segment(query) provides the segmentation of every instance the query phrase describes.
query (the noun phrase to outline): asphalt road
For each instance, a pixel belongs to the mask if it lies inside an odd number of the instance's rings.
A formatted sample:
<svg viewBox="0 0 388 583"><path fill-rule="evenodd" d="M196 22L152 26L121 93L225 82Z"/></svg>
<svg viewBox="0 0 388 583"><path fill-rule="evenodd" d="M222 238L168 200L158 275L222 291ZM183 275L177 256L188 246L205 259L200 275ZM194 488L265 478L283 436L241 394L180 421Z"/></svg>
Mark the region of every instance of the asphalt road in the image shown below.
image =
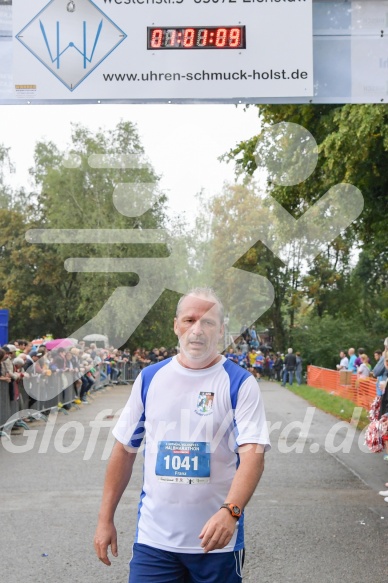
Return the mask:
<svg viewBox="0 0 388 583"><path fill-rule="evenodd" d="M362 447L363 437L350 426L310 407L306 402L275 383L261 382L270 428L272 449L266 456L266 468L261 482L246 510L246 529L247 557L244 575L244 583L385 583L387 579L388 505L377 493L388 479L388 465L379 454L371 454ZM141 455L137 461L133 478L118 508L116 522L119 535L119 556L108 569L95 558L92 544L107 459L112 445L110 430L129 394L130 386L118 386L97 394L91 403L66 415L52 416L51 423L33 422L28 433L18 429L9 442L3 437L0 446L0 511L1 575L6 583L85 583L126 582L136 521L137 507L141 483Z"/></svg>

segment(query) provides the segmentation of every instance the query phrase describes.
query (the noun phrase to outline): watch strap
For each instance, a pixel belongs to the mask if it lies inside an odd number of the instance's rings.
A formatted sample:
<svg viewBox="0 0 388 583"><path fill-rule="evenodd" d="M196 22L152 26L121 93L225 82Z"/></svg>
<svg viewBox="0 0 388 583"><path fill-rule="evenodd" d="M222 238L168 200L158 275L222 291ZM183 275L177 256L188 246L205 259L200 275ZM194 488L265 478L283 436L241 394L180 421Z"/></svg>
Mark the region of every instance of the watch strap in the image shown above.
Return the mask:
<svg viewBox="0 0 388 583"><path fill-rule="evenodd" d="M240 508L237 504L231 503L225 503L221 505L220 509L224 508L228 509L232 516L238 518L241 516L242 512ZM239 511L237 512L236 513L236 508Z"/></svg>

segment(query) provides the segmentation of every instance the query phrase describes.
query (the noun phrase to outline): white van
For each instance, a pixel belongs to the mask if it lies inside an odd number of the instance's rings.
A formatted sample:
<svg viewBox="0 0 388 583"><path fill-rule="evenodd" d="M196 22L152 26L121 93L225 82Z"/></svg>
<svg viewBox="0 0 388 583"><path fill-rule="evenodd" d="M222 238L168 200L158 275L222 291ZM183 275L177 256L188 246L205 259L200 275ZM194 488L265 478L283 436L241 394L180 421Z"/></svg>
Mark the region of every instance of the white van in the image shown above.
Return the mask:
<svg viewBox="0 0 388 583"><path fill-rule="evenodd" d="M84 337L83 339L88 347L91 343L92 343L96 344L97 348L104 348L108 349L109 347L109 341L108 337L100 334L91 334Z"/></svg>

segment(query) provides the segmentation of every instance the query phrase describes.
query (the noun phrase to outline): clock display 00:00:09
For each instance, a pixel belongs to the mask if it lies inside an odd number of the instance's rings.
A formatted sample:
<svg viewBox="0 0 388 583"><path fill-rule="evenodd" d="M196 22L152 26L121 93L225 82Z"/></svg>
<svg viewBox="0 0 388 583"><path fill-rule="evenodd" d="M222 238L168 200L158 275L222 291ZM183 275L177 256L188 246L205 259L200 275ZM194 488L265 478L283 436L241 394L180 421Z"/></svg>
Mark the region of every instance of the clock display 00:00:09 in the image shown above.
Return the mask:
<svg viewBox="0 0 388 583"><path fill-rule="evenodd" d="M147 27L147 50L174 49L246 49L245 26L212 26L206 27L195 26L191 27Z"/></svg>

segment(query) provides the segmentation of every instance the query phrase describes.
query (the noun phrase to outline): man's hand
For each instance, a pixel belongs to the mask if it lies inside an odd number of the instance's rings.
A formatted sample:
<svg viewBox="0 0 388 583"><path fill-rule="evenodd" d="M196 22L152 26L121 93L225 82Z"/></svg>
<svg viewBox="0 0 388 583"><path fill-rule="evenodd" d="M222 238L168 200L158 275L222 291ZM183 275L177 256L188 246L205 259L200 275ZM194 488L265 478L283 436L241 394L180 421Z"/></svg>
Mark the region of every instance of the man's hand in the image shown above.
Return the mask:
<svg viewBox="0 0 388 583"><path fill-rule="evenodd" d="M204 526L199 536L202 541L201 545L205 553L217 549L222 549L229 543L235 531L237 521L236 517L233 517L228 509L221 509L210 518Z"/></svg>
<svg viewBox="0 0 388 583"><path fill-rule="evenodd" d="M109 546L114 557L118 557L117 546L117 533L114 523L114 516L116 508L129 481L136 456L136 452L119 442L116 442L107 468L102 501L100 510L98 523L94 539L94 546L98 559L108 566L112 565L106 553Z"/></svg>
<svg viewBox="0 0 388 583"><path fill-rule="evenodd" d="M113 522L111 523L99 523L97 527L94 539L94 546L98 559L108 566L110 566L111 562L108 557L107 552L109 546L111 546L111 551L113 556L116 557L118 556L117 542L117 532Z"/></svg>
<svg viewBox="0 0 388 583"><path fill-rule="evenodd" d="M248 443L238 447L238 452L240 456L240 464L233 479L229 492L226 496L226 500L233 501L241 508L245 508L255 489L261 477L264 467L264 445L253 443ZM230 541L235 531L237 518L232 516L230 512L227 508L221 508L218 512L213 515L207 522L200 533L199 538L203 540L201 545L205 552L224 548Z"/></svg>

